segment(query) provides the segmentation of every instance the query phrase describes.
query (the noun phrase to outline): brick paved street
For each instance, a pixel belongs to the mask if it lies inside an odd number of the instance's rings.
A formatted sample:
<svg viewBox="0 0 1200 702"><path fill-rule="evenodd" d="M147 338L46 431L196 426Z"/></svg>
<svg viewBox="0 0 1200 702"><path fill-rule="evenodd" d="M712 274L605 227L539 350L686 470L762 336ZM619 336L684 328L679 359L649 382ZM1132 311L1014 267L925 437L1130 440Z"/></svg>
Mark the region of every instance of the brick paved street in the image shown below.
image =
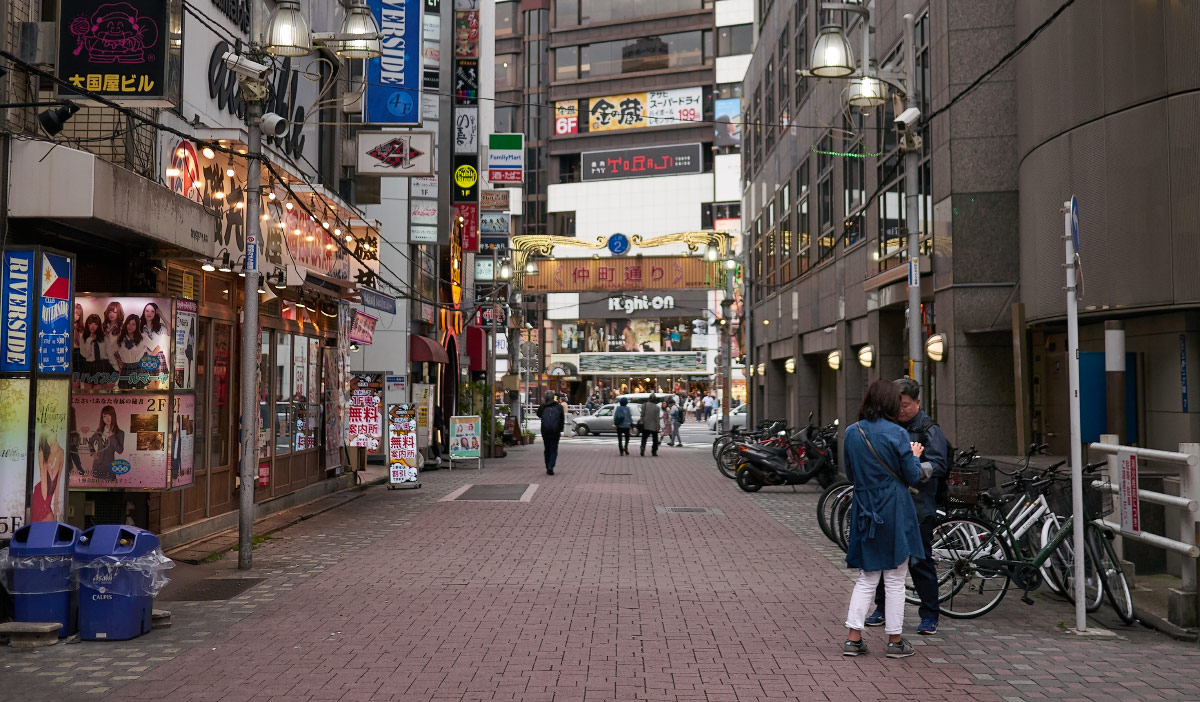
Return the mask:
<svg viewBox="0 0 1200 702"><path fill-rule="evenodd" d="M17 700L424 700L1016 700L1200 700L1199 649L1139 627L1122 627L1103 609L1097 622L1118 632L1117 640L1084 640L1063 632L1058 623L1072 620L1070 607L1044 596L1031 608L1012 597L983 620L944 623L937 638L911 637L918 655L901 661L884 658L881 631L868 631L872 655L849 660L839 654L852 575L814 524L815 486L744 494L714 469L707 446L662 450L659 458L619 457L609 442L564 440L557 476L542 472L540 444L517 450L485 469L425 472L420 491L369 490L363 498L291 527L256 549L254 573L238 573L233 556L201 567L208 578L262 577L262 581L226 601L165 601L175 625L129 642L82 643L26 652L0 648L0 679ZM439 501L468 484L537 484L528 502ZM667 513L667 507L710 508L714 513Z"/></svg>

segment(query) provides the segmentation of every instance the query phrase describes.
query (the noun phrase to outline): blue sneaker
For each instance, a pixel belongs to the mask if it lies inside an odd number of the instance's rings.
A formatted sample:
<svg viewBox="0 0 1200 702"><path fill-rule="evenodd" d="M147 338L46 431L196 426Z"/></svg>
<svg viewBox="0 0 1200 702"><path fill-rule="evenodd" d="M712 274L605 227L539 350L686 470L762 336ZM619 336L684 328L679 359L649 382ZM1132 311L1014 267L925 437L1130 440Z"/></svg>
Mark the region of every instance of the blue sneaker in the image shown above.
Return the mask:
<svg viewBox="0 0 1200 702"><path fill-rule="evenodd" d="M883 611L877 608L872 614L865 619L865 625L869 627L876 627L884 625L885 621L885 615Z"/></svg>
<svg viewBox="0 0 1200 702"><path fill-rule="evenodd" d="M923 618L917 629L918 634L923 635L932 635L936 634L938 626L938 620L931 618Z"/></svg>

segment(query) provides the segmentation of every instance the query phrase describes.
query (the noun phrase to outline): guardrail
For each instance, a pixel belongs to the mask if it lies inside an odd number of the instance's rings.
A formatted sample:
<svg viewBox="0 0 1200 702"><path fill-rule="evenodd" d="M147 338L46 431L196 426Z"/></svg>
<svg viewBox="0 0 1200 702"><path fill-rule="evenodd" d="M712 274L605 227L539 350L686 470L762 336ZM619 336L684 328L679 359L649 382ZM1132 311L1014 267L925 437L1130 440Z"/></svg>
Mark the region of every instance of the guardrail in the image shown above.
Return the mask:
<svg viewBox="0 0 1200 702"><path fill-rule="evenodd" d="M1123 538L1128 538L1176 553L1187 558L1181 569L1182 590L1171 607L1173 623L1194 627L1200 617L1200 602L1197 598L1200 566L1200 513L1200 443L1180 443L1178 452L1119 445L1116 435L1101 435L1101 441L1089 444L1090 453L1106 455L1110 478L1121 475L1118 454L1126 452L1137 457L1140 469L1142 461L1152 462L1155 467L1177 472L1179 479L1179 496L1138 488L1137 500L1176 509L1179 517L1178 539L1164 534L1125 531L1120 523L1102 519L1096 521L1113 530ZM1120 479L1106 484L1093 483L1093 486L1104 488L1116 495L1121 496Z"/></svg>

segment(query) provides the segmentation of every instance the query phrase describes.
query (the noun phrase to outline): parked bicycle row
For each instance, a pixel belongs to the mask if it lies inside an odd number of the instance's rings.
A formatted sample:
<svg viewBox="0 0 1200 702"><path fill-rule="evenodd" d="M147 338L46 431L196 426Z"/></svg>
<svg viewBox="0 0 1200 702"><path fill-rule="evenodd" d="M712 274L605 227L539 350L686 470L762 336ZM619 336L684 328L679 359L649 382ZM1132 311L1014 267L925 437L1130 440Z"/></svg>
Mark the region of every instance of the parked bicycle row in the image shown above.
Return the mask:
<svg viewBox="0 0 1200 702"><path fill-rule="evenodd" d="M1046 584L1051 591L1074 603L1076 590L1074 529L1083 528L1083 591L1088 612L1098 611L1105 597L1125 624L1136 621L1130 589L1112 542L1115 534L1098 520L1114 511L1103 462L1084 467L1084 520L1081 528L1073 517L1071 481L1062 461L1045 468L1031 468L1032 457L1047 450L1045 445L1032 445L1022 465L1009 472L978 456L973 447L956 453L935 423L919 408L919 386L907 379L874 382L863 400L859 421L846 429L846 476L838 466L839 422L821 426L812 423L797 432L780 420L765 420L748 432L732 431L712 443L718 469L747 492L755 492L765 486L795 486L815 479L825 490L816 504L820 531L847 552L847 564L863 569L851 601L845 656L866 652L860 628L887 625L889 657L907 656L908 645L900 636L903 601L920 606L919 634L936 634L940 615L964 619L982 616L996 608L1011 588L1020 591L1022 603L1035 604L1028 594ZM903 595L893 602L886 592L897 587Z"/></svg>

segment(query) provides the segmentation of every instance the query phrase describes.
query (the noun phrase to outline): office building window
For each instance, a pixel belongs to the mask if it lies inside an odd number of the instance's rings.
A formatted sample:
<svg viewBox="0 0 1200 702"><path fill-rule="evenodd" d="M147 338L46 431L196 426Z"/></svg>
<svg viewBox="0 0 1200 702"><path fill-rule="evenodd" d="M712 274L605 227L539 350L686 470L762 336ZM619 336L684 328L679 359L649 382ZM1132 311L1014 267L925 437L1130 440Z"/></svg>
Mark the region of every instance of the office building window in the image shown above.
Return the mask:
<svg viewBox="0 0 1200 702"><path fill-rule="evenodd" d="M555 80L573 80L579 78L579 63L578 59L579 51L579 47L575 46L568 46L555 49Z"/></svg>
<svg viewBox="0 0 1200 702"><path fill-rule="evenodd" d="M643 17L684 12L712 7L714 0L556 0L555 5L556 11L555 26L559 28L576 25L585 25L593 23L636 19Z"/></svg>
<svg viewBox="0 0 1200 702"><path fill-rule="evenodd" d="M496 107L494 114L495 128L497 133L506 133L519 131L519 115L518 108L514 106L507 106L503 107Z"/></svg>
<svg viewBox="0 0 1200 702"><path fill-rule="evenodd" d="M495 20L496 28L495 33L497 37L509 36L516 33L520 3L514 0L506 2L497 2L495 6Z"/></svg>
<svg viewBox="0 0 1200 702"><path fill-rule="evenodd" d="M559 48L555 50L556 64L555 76L558 81L578 78L591 78L674 68L696 67L710 64L713 58L712 30L705 30L651 36Z"/></svg>
<svg viewBox="0 0 1200 702"><path fill-rule="evenodd" d="M518 55L514 54L505 54L496 57L495 66L495 87L496 91L514 90L519 89L518 80Z"/></svg>
<svg viewBox="0 0 1200 702"><path fill-rule="evenodd" d="M747 54L752 53L754 45L754 33L752 23L739 25L724 26L717 28L716 47L716 55L720 57Z"/></svg>

